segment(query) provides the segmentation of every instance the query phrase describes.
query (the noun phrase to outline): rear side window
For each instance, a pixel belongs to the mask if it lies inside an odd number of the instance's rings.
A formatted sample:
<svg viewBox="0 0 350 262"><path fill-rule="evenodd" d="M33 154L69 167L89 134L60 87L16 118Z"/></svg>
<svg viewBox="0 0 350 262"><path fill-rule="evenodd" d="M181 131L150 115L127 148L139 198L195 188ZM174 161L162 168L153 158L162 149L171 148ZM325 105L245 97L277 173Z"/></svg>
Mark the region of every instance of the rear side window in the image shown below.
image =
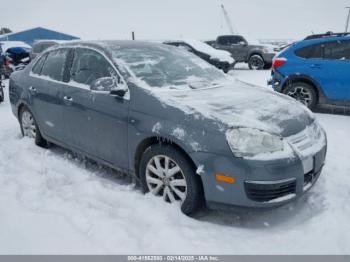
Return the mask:
<svg viewBox="0 0 350 262"><path fill-rule="evenodd" d="M222 45L226 45L239 44L241 42L246 42L246 41L243 37L239 36L223 36L218 39L218 44Z"/></svg>
<svg viewBox="0 0 350 262"><path fill-rule="evenodd" d="M103 77L107 77L116 76L116 73L112 66L106 59L103 55L93 50L81 48L77 48L75 52L73 63L71 70L70 80L81 84L90 85L96 80Z"/></svg>
<svg viewBox="0 0 350 262"><path fill-rule="evenodd" d="M41 73L42 75L50 77L51 79L59 81L63 81L65 68L66 61L69 53L69 49L60 49L52 51L48 54Z"/></svg>
<svg viewBox="0 0 350 262"><path fill-rule="evenodd" d="M33 67L32 72L35 74L40 75L41 73L42 68L47 56L48 55L44 55L40 57L38 61L37 61Z"/></svg>
<svg viewBox="0 0 350 262"><path fill-rule="evenodd" d="M323 58L324 46L323 44L316 44L318 45L313 45L298 49L295 52L296 55L302 58L309 59L317 59L317 58L321 59Z"/></svg>
<svg viewBox="0 0 350 262"><path fill-rule="evenodd" d="M350 41L334 41L336 42L325 43L324 48L324 58L330 60L349 60L350 58Z"/></svg>

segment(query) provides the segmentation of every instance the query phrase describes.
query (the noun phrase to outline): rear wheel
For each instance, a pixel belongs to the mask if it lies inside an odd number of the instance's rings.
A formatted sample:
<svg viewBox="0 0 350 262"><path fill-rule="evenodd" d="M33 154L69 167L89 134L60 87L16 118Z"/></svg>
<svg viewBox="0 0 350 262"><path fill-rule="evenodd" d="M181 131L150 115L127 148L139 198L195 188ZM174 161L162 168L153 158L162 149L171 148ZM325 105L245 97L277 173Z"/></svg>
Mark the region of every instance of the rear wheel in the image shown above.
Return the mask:
<svg viewBox="0 0 350 262"><path fill-rule="evenodd" d="M34 117L30 110L25 106L24 105L21 109L19 117L21 130L23 136L28 137L34 139L36 145L40 146L41 147L47 147L48 145L47 141L43 138L34 118Z"/></svg>
<svg viewBox="0 0 350 262"><path fill-rule="evenodd" d="M140 165L140 177L143 190L145 193L150 192L155 196L162 197L164 201L172 203L178 203L181 207L182 212L187 215L194 214L202 204L202 200L203 196L200 178L195 172L194 168L182 152L171 146L167 145L156 144L149 147L143 154Z"/></svg>
<svg viewBox="0 0 350 262"><path fill-rule="evenodd" d="M250 69L253 70L260 70L264 69L265 63L263 58L259 55L252 55L249 59L248 64Z"/></svg>
<svg viewBox="0 0 350 262"><path fill-rule="evenodd" d="M317 94L314 88L310 85L304 82L296 82L291 84L282 92L285 94L294 98L306 106L311 109L314 109L317 103Z"/></svg>

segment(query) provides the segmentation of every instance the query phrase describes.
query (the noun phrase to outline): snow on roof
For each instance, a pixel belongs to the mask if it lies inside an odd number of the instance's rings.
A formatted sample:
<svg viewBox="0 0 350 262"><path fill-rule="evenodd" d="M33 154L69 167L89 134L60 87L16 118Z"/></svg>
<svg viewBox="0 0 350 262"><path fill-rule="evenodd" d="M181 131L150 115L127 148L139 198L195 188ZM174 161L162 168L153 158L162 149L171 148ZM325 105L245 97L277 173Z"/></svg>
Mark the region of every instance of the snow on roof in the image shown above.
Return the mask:
<svg viewBox="0 0 350 262"><path fill-rule="evenodd" d="M17 47L21 47L29 49L32 49L30 48L32 47L27 44L21 41L1 41L0 43L2 51L5 52L10 48Z"/></svg>
<svg viewBox="0 0 350 262"><path fill-rule="evenodd" d="M192 39L185 39L187 40L183 40L183 42L189 45L196 50L203 53L210 55L210 56L212 59L216 59L223 62L234 63L235 60L234 60L229 52L223 50L219 50L214 48L207 44L198 40Z"/></svg>

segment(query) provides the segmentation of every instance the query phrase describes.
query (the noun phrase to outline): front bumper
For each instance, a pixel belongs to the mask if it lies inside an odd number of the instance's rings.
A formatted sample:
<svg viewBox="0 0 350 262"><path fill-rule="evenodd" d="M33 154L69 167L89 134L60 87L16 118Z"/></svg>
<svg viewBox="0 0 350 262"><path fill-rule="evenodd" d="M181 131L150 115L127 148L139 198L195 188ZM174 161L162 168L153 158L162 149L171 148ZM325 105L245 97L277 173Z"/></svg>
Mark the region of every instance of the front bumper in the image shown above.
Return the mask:
<svg viewBox="0 0 350 262"><path fill-rule="evenodd" d="M312 187L320 175L325 160L326 152L326 144L320 151L309 157L313 160L312 165L306 171L305 166L310 164L305 164L305 160L295 157L291 159L286 159L263 161L249 160L198 152L195 157L200 159L205 171L201 175L207 204L208 208L229 207L244 207L265 208L279 206L288 202L302 195ZM236 182L233 184L229 184L216 181L215 176L218 172L224 175L234 177Z"/></svg>
<svg viewBox="0 0 350 262"><path fill-rule="evenodd" d="M262 57L263 57L265 63L268 64L272 64L273 60L273 58L274 58L276 54L274 53L262 53Z"/></svg>

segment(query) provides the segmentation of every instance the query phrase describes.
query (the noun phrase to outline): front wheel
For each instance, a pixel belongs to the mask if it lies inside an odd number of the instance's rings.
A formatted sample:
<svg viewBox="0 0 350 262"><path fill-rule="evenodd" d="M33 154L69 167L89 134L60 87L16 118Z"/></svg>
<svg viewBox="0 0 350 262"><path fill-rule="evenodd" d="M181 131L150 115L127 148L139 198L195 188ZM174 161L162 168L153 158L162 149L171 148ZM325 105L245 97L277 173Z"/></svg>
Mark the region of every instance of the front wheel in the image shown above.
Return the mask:
<svg viewBox="0 0 350 262"><path fill-rule="evenodd" d="M260 70L264 69L265 65L264 59L259 55L252 55L249 59L248 64L250 69L253 70Z"/></svg>
<svg viewBox="0 0 350 262"><path fill-rule="evenodd" d="M35 120L33 115L29 109L25 106L24 105L21 109L19 117L21 130L23 136L28 137L34 139L36 145L40 146L41 147L47 147L48 145L47 141L43 138Z"/></svg>
<svg viewBox="0 0 350 262"><path fill-rule="evenodd" d="M194 214L202 204L203 196L202 188L200 178L195 172L194 168L186 157L180 151L173 147L168 145L157 144L149 147L143 154L140 165L140 176L142 188L145 193L150 192L156 196L162 197L164 201L172 203L179 203L184 214L189 215Z"/></svg>
<svg viewBox="0 0 350 262"><path fill-rule="evenodd" d="M317 103L317 95L315 89L310 85L306 83L302 82L297 82L289 85L283 92L285 94L294 98L306 106L310 109L314 109Z"/></svg>

